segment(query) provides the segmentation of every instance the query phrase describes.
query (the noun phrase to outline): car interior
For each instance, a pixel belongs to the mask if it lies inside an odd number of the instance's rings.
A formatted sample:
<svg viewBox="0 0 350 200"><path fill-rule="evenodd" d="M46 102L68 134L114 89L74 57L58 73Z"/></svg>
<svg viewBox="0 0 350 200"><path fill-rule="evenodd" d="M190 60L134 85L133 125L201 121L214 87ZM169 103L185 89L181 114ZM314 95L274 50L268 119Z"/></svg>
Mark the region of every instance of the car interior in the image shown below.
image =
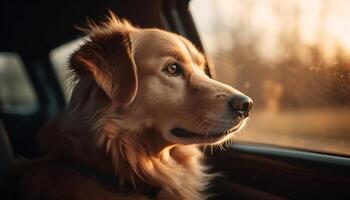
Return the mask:
<svg viewBox="0 0 350 200"><path fill-rule="evenodd" d="M84 36L76 27L83 27L87 20L99 21L104 18L108 10L115 12L121 18L126 18L139 27L156 27L180 34L194 43L201 51L205 52L203 41L189 8L190 0L149 0L145 1L129 0L112 0L98 1L94 0L76 1L55 1L29 2L4 1L0 5L0 55L5 56L13 56L20 61L27 81L25 85L33 92L33 99L26 107L16 106L5 106L17 103L0 98L0 177L4 177L11 166L12 162L17 159L32 159L44 156L39 151L36 144L36 134L43 125L62 111L67 101L65 92L56 71L50 58L50 54L54 49ZM279 146L246 141L236 141L224 150L218 147L205 149L205 162L211 166L211 171L223 174L212 182L207 191L213 195L209 199L350 199L350 158L345 155L328 153L320 151ZM208 57L208 65L206 69L208 75L215 78L215 68L220 67L213 64ZM252 122L248 126L255 126Z"/></svg>

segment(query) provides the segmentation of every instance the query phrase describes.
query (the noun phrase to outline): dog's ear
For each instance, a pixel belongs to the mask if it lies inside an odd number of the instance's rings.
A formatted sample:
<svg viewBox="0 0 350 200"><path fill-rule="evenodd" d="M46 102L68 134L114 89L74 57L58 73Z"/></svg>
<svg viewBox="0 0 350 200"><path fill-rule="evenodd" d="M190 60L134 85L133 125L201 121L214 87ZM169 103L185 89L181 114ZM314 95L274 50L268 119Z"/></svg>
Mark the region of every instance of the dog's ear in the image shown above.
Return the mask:
<svg viewBox="0 0 350 200"><path fill-rule="evenodd" d="M110 98L121 104L128 105L133 101L137 93L138 87L137 67L132 55L132 44L130 39L130 35L135 28L134 28L126 22L120 22L119 20L112 16L107 23L103 24L103 26L90 25L90 40L88 40L71 56L70 65L72 69L78 77L85 76L92 76L97 84L106 94Z"/></svg>

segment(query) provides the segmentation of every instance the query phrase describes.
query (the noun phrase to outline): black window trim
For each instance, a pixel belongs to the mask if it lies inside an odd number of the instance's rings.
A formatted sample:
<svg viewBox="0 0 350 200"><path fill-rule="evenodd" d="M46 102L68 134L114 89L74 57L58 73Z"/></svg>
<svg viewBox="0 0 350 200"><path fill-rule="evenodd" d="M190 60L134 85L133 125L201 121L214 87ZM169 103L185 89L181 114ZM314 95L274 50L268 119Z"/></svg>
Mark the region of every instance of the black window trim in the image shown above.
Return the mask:
<svg viewBox="0 0 350 200"><path fill-rule="evenodd" d="M269 156L281 158L288 158L297 159L303 161L308 161L321 163L326 164L332 164L344 167L350 167L350 158L345 155L335 154L328 154L324 152L319 152L301 149L286 147L276 146L272 145L255 143L251 142L236 142L230 146L233 150L248 153L253 153L259 155L265 156Z"/></svg>

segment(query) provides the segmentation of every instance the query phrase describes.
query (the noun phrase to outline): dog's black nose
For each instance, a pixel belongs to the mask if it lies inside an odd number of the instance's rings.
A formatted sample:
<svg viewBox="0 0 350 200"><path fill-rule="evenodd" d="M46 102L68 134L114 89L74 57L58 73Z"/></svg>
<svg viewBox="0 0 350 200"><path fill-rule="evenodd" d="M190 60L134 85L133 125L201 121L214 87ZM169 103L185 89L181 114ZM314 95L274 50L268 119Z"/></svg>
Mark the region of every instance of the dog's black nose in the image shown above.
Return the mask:
<svg viewBox="0 0 350 200"><path fill-rule="evenodd" d="M247 96L240 94L238 94L231 97L228 103L229 105L230 110L231 110L235 113L239 113L243 115L242 117L248 117L249 115L249 113L252 107L253 103L252 99Z"/></svg>

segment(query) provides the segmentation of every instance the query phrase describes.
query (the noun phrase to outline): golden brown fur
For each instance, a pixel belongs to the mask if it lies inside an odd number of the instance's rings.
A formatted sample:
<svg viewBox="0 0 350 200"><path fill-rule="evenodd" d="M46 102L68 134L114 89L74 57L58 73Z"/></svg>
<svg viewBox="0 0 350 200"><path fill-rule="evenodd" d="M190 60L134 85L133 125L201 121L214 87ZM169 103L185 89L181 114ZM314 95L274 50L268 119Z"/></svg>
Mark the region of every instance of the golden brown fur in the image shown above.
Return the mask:
<svg viewBox="0 0 350 200"><path fill-rule="evenodd" d="M190 200L201 199L205 197L204 191L212 175L208 174L203 163L202 152L197 148L197 144L219 143L228 139L230 135L218 138L206 137L214 131L220 132L233 124L227 110L227 100L231 95L239 92L228 86L211 79L204 74L205 62L204 56L187 40L180 36L157 29L137 29L125 21L120 21L111 15L106 23L99 26L91 24L88 32L90 39L72 55L70 65L75 75L76 82L71 99L64 113L57 119L45 127L38 137L43 150L54 160L64 163L77 163L91 167L95 170L116 176L117 181L113 187L104 184L92 177L85 176L78 171L54 162L40 162L26 172L22 181L22 199L147 199L145 191L149 186L161 188L156 199L186 199ZM177 138L168 131L177 126L204 134L199 138ZM183 77L174 77L163 72L163 67L174 62L179 62L183 67ZM132 189L124 189L132 184Z"/></svg>

